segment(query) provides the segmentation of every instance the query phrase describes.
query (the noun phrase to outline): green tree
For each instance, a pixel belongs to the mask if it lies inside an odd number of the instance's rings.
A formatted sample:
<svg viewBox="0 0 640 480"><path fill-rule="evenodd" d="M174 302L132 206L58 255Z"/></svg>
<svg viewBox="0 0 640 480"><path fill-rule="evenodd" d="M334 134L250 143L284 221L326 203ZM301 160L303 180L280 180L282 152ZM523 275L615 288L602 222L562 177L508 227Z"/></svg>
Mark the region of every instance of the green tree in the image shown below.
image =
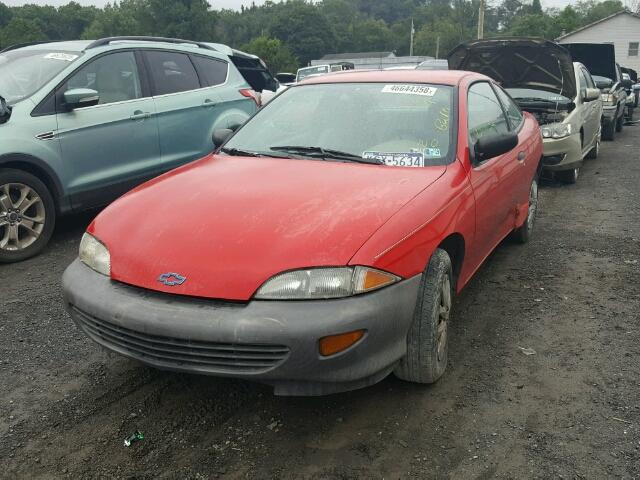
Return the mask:
<svg viewBox="0 0 640 480"><path fill-rule="evenodd" d="M261 36L254 39L248 43L240 47L243 51L256 55L262 59L273 73L284 72L295 72L299 68L295 58L289 48L278 39Z"/></svg>
<svg viewBox="0 0 640 480"><path fill-rule="evenodd" d="M13 13L11 9L7 6L4 3L0 2L0 28L1 28L7 25L11 19L13 15Z"/></svg>
<svg viewBox="0 0 640 480"><path fill-rule="evenodd" d="M37 22L30 20L14 16L4 28L0 32L0 47L6 47L15 44L37 41L46 40L47 38L40 28Z"/></svg>
<svg viewBox="0 0 640 480"><path fill-rule="evenodd" d="M270 28L271 36L279 39L287 44L291 49L301 65L307 65L310 60L320 58L325 54L335 52L337 35L332 26L327 19L314 4L308 3L303 0L289 0L281 5L285 6L277 15Z"/></svg>
<svg viewBox="0 0 640 480"><path fill-rule="evenodd" d="M375 51L385 51L392 50L394 45L391 31L383 20L368 19L356 24L354 28L354 46L356 50L360 52Z"/></svg>
<svg viewBox="0 0 640 480"><path fill-rule="evenodd" d="M539 14L538 15L532 14L528 14L514 20L510 29L509 30L509 35L517 36L540 37L547 38L547 30L549 27L549 20L547 16Z"/></svg>

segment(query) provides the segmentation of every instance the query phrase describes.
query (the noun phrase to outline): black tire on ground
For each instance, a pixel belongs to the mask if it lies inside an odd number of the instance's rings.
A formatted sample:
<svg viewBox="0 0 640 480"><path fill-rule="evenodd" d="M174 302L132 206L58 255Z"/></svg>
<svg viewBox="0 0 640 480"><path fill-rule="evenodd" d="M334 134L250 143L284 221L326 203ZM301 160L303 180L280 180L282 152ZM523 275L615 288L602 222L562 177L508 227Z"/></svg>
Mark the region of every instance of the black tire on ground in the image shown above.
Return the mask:
<svg viewBox="0 0 640 480"><path fill-rule="evenodd" d="M529 199L529 208L527 212L527 217L523 225L513 231L511 235L512 239L519 243L524 244L529 241L534 227L538 209L538 177L536 176L532 181L530 188Z"/></svg>
<svg viewBox="0 0 640 480"><path fill-rule="evenodd" d="M577 182L579 174L579 168L563 171L559 171L554 174L557 180L565 184L574 184Z"/></svg>
<svg viewBox="0 0 640 480"><path fill-rule="evenodd" d="M448 327L452 296L454 291L451 259L445 250L436 249L422 275L413 321L407 336L407 351L406 355L395 368L394 373L398 378L412 382L428 384L437 381L443 374L447 366L448 346Z"/></svg>
<svg viewBox="0 0 640 480"><path fill-rule="evenodd" d="M633 121L634 112L634 108L633 106L629 106L628 108L627 106L627 113L626 120L630 122Z"/></svg>
<svg viewBox="0 0 640 480"><path fill-rule="evenodd" d="M625 116L624 111L623 113L618 119L616 122L615 129L618 133L622 132L625 120Z"/></svg>
<svg viewBox="0 0 640 480"><path fill-rule="evenodd" d="M610 122L606 122L606 123L602 125L602 139L605 140L609 141L613 141L615 137L615 123L616 122L612 121Z"/></svg>
<svg viewBox="0 0 640 480"><path fill-rule="evenodd" d="M0 169L0 201L5 201L4 206L8 205L4 186L11 184L21 184L30 188L40 198L44 218L42 222L35 222L43 226L35 241L24 248L13 250L1 246L3 241L7 238L9 225L7 222L8 216L0 203L0 263L9 263L21 261L38 254L47 244L53 234L56 218L56 211L53 199L49 190L43 182L32 174L16 169ZM33 205L20 214L26 219L29 215L33 215L31 208L37 208ZM9 201L14 209L15 198Z"/></svg>

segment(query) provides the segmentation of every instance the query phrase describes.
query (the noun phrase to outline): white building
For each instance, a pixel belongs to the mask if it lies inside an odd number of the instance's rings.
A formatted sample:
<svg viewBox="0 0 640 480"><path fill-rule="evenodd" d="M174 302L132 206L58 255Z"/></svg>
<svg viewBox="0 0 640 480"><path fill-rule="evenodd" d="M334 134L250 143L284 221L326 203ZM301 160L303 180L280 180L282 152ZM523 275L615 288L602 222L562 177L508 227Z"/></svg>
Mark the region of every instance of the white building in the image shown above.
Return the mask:
<svg viewBox="0 0 640 480"><path fill-rule="evenodd" d="M623 10L610 16L563 35L556 39L558 43L609 43L614 45L616 60L621 66L634 69L640 73L640 58L639 54L640 40L640 16L627 10Z"/></svg>

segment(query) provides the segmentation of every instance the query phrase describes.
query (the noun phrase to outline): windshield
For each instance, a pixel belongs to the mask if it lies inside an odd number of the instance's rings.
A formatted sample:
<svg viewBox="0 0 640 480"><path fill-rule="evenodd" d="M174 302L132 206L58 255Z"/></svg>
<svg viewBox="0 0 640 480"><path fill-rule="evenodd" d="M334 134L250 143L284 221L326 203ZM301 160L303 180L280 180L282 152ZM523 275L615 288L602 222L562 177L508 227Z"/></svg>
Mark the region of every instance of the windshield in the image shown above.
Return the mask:
<svg viewBox="0 0 640 480"><path fill-rule="evenodd" d="M327 65L322 65L320 66L311 67L300 69L298 70L297 75L297 82L303 81L301 80L312 75L316 75L329 73L330 67Z"/></svg>
<svg viewBox="0 0 640 480"><path fill-rule="evenodd" d="M539 101L557 103L568 103L573 100L559 94L541 90L514 88L508 88L506 89L515 100L530 101Z"/></svg>
<svg viewBox="0 0 640 480"><path fill-rule="evenodd" d="M375 159L380 163L409 167L447 164L454 126L450 120L452 105L452 87L439 85L364 83L308 84L291 88L273 100L231 138L223 150L234 150L261 154L288 153L298 158L317 159L317 155L305 157L301 148L290 148L293 146L338 151L356 158ZM283 150L280 146L290 146Z"/></svg>
<svg viewBox="0 0 640 480"><path fill-rule="evenodd" d="M0 54L0 95L4 97L9 105L13 104L35 93L79 56L80 52L60 52L49 50L17 49Z"/></svg>

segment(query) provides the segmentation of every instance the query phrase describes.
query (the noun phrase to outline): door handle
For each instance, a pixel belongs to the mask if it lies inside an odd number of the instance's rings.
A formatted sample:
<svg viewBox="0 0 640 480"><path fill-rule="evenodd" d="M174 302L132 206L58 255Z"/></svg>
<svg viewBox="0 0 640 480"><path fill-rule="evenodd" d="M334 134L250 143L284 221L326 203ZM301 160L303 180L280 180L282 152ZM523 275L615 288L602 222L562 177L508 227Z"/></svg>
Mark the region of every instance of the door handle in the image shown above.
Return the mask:
<svg viewBox="0 0 640 480"><path fill-rule="evenodd" d="M131 118L129 119L134 121L147 119L151 117L151 113L147 112L144 112L140 110L136 110L130 117Z"/></svg>
<svg viewBox="0 0 640 480"><path fill-rule="evenodd" d="M524 161L526 158L526 153L523 151L519 151L517 155L517 160L520 161Z"/></svg>
<svg viewBox="0 0 640 480"><path fill-rule="evenodd" d="M216 104L213 100L209 99L205 99L202 105L202 106L206 108L208 107L212 107L216 106Z"/></svg>

